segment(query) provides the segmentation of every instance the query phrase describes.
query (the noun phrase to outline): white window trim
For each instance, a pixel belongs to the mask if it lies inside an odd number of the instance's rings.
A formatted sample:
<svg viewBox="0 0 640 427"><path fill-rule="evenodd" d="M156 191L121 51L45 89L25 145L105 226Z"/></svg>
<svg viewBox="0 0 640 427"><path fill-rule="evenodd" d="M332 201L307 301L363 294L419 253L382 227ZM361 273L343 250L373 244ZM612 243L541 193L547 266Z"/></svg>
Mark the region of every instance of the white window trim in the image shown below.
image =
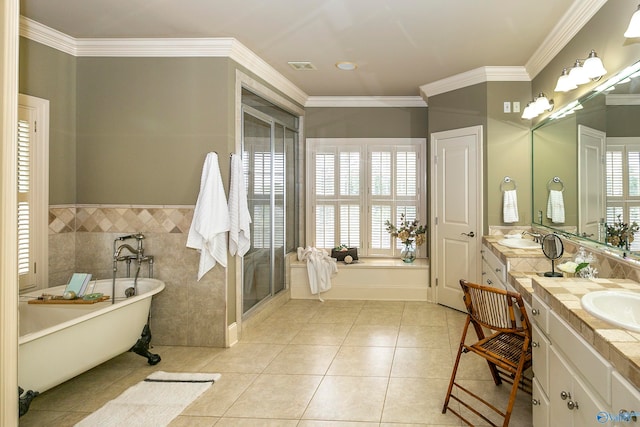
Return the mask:
<svg viewBox="0 0 640 427"><path fill-rule="evenodd" d="M31 110L35 119L34 140L31 142L39 148L35 151L31 166L33 171L32 180L32 192L36 196L32 198L31 211L32 220L30 224L31 234L32 258L31 262L37 266L34 278L35 283L30 286L21 288L20 291L46 288L48 284L48 215L49 193L49 101L41 98L19 94L18 99L19 106Z"/></svg>
<svg viewBox="0 0 640 427"><path fill-rule="evenodd" d="M417 183L418 187L417 216L423 226L427 224L426 195L426 178L427 174L426 143L426 138L306 138L306 181L308 185L305 208L306 212L306 245L315 247L315 166L313 162L317 147L323 144L364 146L363 153L366 158L361 159L362 164L367 162L369 153L375 146L380 148L411 145L417 147L418 159L418 172ZM361 171L361 185L366 193L367 205L361 214L361 234L364 240L358 254L365 256L380 257L397 256L401 252L392 241L392 249L386 254L369 255L369 222L371 199L369 186L370 172L367 164ZM422 245L417 251L418 257L426 257L427 245Z"/></svg>

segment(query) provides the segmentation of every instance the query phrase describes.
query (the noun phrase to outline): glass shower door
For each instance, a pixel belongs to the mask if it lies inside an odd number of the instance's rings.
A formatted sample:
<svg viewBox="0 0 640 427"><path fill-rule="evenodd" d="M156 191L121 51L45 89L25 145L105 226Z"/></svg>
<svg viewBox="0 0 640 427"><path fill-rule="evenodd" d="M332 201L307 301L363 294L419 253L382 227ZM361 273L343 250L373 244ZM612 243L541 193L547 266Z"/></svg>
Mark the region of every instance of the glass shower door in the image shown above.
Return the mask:
<svg viewBox="0 0 640 427"><path fill-rule="evenodd" d="M272 214L272 160L273 156L271 140L272 132L272 123L245 112L243 116L244 123L243 130L243 155L248 206L252 219L250 230L251 236L251 248L245 256L243 262L243 313L245 313L261 301L272 295L273 265L273 252L272 245L273 237Z"/></svg>

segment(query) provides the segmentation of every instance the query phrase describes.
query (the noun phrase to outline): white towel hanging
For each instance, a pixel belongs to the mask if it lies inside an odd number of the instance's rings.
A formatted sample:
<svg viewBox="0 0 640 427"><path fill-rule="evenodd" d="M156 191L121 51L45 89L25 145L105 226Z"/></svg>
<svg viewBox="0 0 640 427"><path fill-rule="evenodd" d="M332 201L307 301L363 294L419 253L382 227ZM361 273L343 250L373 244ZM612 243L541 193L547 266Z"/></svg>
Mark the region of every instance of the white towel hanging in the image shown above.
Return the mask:
<svg viewBox="0 0 640 427"><path fill-rule="evenodd" d="M519 221L517 201L517 194L515 189L513 190L507 190L503 192L503 221L506 223L514 223Z"/></svg>
<svg viewBox="0 0 640 427"><path fill-rule="evenodd" d="M549 196L547 206L547 218L551 219L552 223L565 223L565 211L563 198L563 194L561 190L549 190Z"/></svg>
<svg viewBox="0 0 640 427"><path fill-rule="evenodd" d="M231 173L229 197L229 215L230 219L229 250L232 256L238 254L241 258L247 253L250 248L251 243L250 238L250 229L251 217L248 207L247 196L245 187L241 156L237 154L231 154Z"/></svg>
<svg viewBox="0 0 640 427"><path fill-rule="evenodd" d="M212 152L207 154L203 168L201 180L200 190L194 211L194 215L189 232L186 246L199 250L201 254L198 272L198 281L217 263L226 268L227 264L227 236L225 232L229 231L230 225L227 201L225 195L220 172L217 153Z"/></svg>

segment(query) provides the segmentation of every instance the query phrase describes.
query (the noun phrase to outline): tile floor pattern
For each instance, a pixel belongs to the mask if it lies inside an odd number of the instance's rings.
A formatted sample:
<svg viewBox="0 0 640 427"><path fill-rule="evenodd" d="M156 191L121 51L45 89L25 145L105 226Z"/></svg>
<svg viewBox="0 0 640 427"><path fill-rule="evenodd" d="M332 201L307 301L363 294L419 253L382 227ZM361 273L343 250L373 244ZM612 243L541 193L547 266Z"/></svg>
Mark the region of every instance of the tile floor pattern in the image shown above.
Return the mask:
<svg viewBox="0 0 640 427"><path fill-rule="evenodd" d="M125 353L35 398L28 414L21 418L19 426L71 426L156 370L195 372L219 372L223 377L171 423L171 427L238 426L360 427L379 426L439 426L462 425L458 418L441 410L464 320L462 313L433 304L415 302L331 301L291 300L263 322L246 334L238 344L228 349L193 347L155 347L152 351L161 355L162 361L154 367L146 365L146 360L132 353ZM497 388L490 379L486 362L474 355L463 355L458 377L464 384L505 407L509 390L508 383ZM531 426L531 397L519 391L511 426Z"/></svg>

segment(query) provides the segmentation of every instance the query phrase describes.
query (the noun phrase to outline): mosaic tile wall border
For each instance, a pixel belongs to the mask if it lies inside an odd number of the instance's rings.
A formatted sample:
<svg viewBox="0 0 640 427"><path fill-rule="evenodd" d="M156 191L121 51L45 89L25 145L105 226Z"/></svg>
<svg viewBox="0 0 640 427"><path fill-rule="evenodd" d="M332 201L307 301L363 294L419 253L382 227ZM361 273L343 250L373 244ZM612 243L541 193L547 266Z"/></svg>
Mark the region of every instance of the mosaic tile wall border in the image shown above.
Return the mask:
<svg viewBox="0 0 640 427"><path fill-rule="evenodd" d="M165 233L188 233L193 216L194 206L147 206L125 205L52 205L49 209L49 234L53 234L73 232L142 232Z"/></svg>

